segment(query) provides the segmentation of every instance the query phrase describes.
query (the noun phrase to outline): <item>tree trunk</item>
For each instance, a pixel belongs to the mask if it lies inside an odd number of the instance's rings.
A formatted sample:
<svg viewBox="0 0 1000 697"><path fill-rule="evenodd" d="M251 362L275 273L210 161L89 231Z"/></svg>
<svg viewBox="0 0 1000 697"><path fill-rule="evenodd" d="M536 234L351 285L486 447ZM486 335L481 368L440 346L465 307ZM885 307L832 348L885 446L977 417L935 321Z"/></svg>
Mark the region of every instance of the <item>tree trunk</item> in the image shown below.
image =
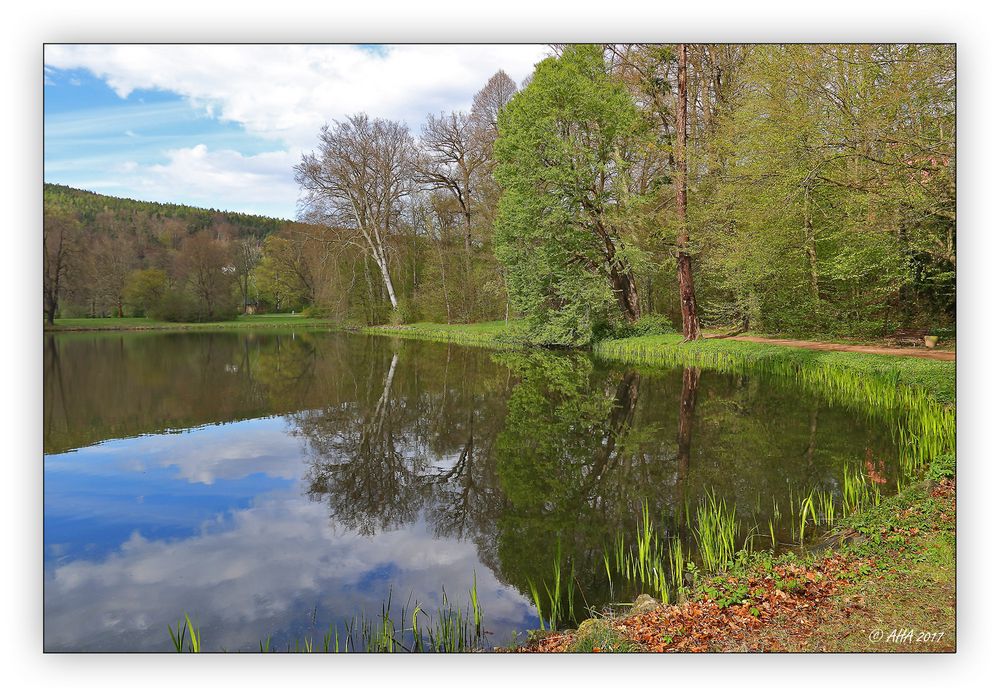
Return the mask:
<svg viewBox="0 0 1000 697"><path fill-rule="evenodd" d="M679 227L677 237L678 259L678 278L681 307L682 329L685 341L697 339L701 334L696 307L691 258L687 250L689 239L686 223L687 187L686 146L687 116L687 44L678 44L678 98L676 108L676 128L675 171L676 203Z"/></svg>
<svg viewBox="0 0 1000 697"><path fill-rule="evenodd" d="M818 274L816 243L810 206L811 189L807 186L805 190L804 199L804 229L806 253L809 266L810 278L810 286L814 307L817 308L819 299Z"/></svg>
<svg viewBox="0 0 1000 697"><path fill-rule="evenodd" d="M376 262L382 276L389 299L393 310L398 309L398 303L390 275L387 261L380 256L376 258Z"/></svg>
<svg viewBox="0 0 1000 697"><path fill-rule="evenodd" d="M632 272L627 270L622 270L612 267L611 276L613 289L625 318L630 324L635 322L639 319L641 312L638 292Z"/></svg>

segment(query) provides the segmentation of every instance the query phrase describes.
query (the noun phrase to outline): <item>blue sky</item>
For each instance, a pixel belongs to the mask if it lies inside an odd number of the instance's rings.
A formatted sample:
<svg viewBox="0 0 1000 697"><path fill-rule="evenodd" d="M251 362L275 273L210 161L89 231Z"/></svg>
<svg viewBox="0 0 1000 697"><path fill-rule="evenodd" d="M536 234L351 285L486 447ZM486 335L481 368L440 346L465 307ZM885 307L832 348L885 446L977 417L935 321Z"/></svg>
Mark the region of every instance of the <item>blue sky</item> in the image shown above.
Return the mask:
<svg viewBox="0 0 1000 697"><path fill-rule="evenodd" d="M45 56L45 180L135 199L165 201L294 218L297 192L291 169L313 145L322 124L358 111L406 122L416 136L426 114L468 108L473 95L497 69L504 69L519 83L546 53L545 46L374 46L48 45Z"/></svg>

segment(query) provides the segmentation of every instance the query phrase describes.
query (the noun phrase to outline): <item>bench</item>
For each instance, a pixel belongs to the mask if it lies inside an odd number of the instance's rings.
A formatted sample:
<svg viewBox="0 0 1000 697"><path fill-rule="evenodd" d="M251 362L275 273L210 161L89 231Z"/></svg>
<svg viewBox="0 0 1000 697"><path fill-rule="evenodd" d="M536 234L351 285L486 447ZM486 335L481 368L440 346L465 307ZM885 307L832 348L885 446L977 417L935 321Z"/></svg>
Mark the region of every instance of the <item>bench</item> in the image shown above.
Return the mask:
<svg viewBox="0 0 1000 697"><path fill-rule="evenodd" d="M931 330L927 328L920 328L918 329L901 329L891 334L889 338L891 342L897 345L911 345L924 346L924 336L931 334Z"/></svg>

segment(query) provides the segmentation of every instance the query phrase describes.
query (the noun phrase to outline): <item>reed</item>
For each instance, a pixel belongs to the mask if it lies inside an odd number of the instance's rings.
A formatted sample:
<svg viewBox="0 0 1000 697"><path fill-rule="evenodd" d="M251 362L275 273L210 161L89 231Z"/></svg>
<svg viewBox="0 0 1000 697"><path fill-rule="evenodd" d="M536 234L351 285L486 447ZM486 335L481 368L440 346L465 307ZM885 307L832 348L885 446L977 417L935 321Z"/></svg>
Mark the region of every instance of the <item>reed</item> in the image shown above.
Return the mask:
<svg viewBox="0 0 1000 697"><path fill-rule="evenodd" d="M323 652L362 652L393 653L399 651L411 653L479 651L485 646L484 614L479 600L476 577L474 573L472 587L469 591L469 603L464 609L452 605L444 589L436 612L432 617L416 602L411 609L409 599L400 610L398 624L393 615L392 589L377 616L368 616L363 612L343 621L343 635L340 627L329 626L322 636L321 646ZM175 627L167 625L174 651L202 652L202 643L200 631L185 613L185 619ZM306 635L286 644L286 651L298 653L314 653L319 646L312 635ZM257 642L261 653L272 653L272 637Z"/></svg>
<svg viewBox="0 0 1000 697"><path fill-rule="evenodd" d="M184 613L184 619L183 623L178 621L176 629L168 624L168 630L174 650L179 653L184 652L185 642L185 638L187 638L187 648L190 653L200 653L202 649L202 641L200 628L195 625L190 618L187 613Z"/></svg>
<svg viewBox="0 0 1000 697"><path fill-rule="evenodd" d="M725 501L717 498L712 491L705 501L698 506L696 512L697 531L696 536L703 566L709 571L714 572L724 570L735 556L736 542L739 526L735 518L735 508L729 509Z"/></svg>
<svg viewBox="0 0 1000 697"><path fill-rule="evenodd" d="M855 515L878 505L881 498L881 492L877 483L873 482L860 468L852 468L846 463L843 470L842 491L842 514L844 518Z"/></svg>

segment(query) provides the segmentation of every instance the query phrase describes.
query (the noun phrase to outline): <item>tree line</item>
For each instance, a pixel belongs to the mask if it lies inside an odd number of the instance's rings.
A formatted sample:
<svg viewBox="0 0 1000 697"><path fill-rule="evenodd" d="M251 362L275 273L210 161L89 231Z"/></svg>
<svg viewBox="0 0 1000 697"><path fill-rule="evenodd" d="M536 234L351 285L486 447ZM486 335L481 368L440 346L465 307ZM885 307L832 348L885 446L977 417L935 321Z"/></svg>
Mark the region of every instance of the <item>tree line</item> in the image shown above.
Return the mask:
<svg viewBox="0 0 1000 697"><path fill-rule="evenodd" d="M142 234L128 208L86 214L71 206L46 205L46 306L87 313L215 314L253 309L305 309L351 323L424 321L465 322L520 315L536 343L580 345L602 335L659 330L669 324L696 339L704 326L788 334L878 336L906 326L952 327L956 311L955 46L922 44L804 45L557 45L520 87L501 70L473 97L471 110L429 115L416 135L405 124L361 113L330 122L294 171L301 189L298 222L259 223L210 213L207 226L180 215L162 216ZM104 240L131 236L156 242L114 251L110 242L82 245L101 271L88 274L67 262L64 283L49 302L58 265L48 262L76 227Z"/></svg>

